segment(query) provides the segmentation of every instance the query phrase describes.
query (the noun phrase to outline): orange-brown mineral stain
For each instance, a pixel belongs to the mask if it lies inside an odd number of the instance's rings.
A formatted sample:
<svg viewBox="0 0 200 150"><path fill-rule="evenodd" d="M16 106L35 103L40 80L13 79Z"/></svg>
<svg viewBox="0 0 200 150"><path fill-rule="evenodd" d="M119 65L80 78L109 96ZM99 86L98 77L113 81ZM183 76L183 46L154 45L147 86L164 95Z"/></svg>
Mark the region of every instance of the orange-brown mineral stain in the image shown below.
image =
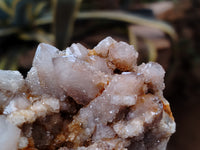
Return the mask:
<svg viewBox="0 0 200 150"><path fill-rule="evenodd" d="M64 142L65 144L66 139L65 135L62 133L61 133L57 135L51 143L49 147L49 150L53 150L57 148L55 147L61 146Z"/></svg>
<svg viewBox="0 0 200 150"><path fill-rule="evenodd" d="M164 104L162 100L163 106L164 111L168 114L170 118L174 120L173 113L172 115L171 109L169 104Z"/></svg>
<svg viewBox="0 0 200 150"><path fill-rule="evenodd" d="M99 93L97 93L96 97L100 96L103 92L105 90L105 86L108 85L109 85L109 80L107 80L106 83L101 82L96 85L99 90Z"/></svg>
<svg viewBox="0 0 200 150"><path fill-rule="evenodd" d="M72 122L68 127L68 129L70 133L67 138L67 141L74 142L75 140L77 144L78 141L76 141L79 134L81 134L82 130L83 130L81 124L82 126L82 123L78 121L74 121L76 122Z"/></svg>
<svg viewBox="0 0 200 150"><path fill-rule="evenodd" d="M101 95L105 88L104 89L105 84L101 82L97 84L97 86L99 90L99 92L96 97L100 95Z"/></svg>
<svg viewBox="0 0 200 150"><path fill-rule="evenodd" d="M66 138L64 134L60 134L56 137L55 141L58 143L62 143L61 142L65 141Z"/></svg>
<svg viewBox="0 0 200 150"><path fill-rule="evenodd" d="M20 150L37 150L39 149L35 148L34 143L34 141L32 137L28 138L28 146Z"/></svg>
<svg viewBox="0 0 200 150"><path fill-rule="evenodd" d="M97 55L96 51L93 49L91 50L89 50L88 53L89 56L96 55Z"/></svg>
<svg viewBox="0 0 200 150"><path fill-rule="evenodd" d="M128 71L132 69L132 66L128 65L125 61L123 63L117 59L116 59L111 62L114 64L115 64L116 68L120 68L119 69L124 71Z"/></svg>

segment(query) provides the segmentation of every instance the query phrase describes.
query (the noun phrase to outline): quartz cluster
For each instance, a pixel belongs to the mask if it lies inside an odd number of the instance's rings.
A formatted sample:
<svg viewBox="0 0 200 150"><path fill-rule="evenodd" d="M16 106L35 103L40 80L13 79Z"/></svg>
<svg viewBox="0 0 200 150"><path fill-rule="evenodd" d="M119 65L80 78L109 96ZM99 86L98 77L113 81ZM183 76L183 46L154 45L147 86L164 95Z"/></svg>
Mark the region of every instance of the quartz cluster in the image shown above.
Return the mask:
<svg viewBox="0 0 200 150"><path fill-rule="evenodd" d="M164 81L164 76L165 72L159 64L154 62L144 63L138 66L137 61L138 53L133 46L123 42L118 42L108 36L92 49L88 49L80 44L74 44L62 51L50 45L42 43L38 46L33 62L33 66L28 73L26 79L17 71L8 71L0 70L0 140L1 150L13 150L17 149L26 150L52 150L56 149L63 150L92 150L96 149L101 150L165 150L170 137L175 131L175 123L167 100L163 97Z"/></svg>

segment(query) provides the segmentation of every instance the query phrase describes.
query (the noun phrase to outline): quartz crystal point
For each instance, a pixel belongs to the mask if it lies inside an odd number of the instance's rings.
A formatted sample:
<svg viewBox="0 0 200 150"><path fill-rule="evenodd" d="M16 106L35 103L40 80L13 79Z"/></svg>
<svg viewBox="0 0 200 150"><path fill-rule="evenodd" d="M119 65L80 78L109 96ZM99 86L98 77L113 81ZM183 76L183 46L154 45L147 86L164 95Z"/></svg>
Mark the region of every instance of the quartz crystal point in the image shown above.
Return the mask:
<svg viewBox="0 0 200 150"><path fill-rule="evenodd" d="M138 53L133 46L123 42L118 42L110 37L107 37L91 50L86 48L80 44L74 44L62 51L50 45L42 43L38 46L33 62L33 66L28 73L25 80L18 71L6 71L0 70L0 144L3 145L2 150L32 149L37 150L53 150L57 149L62 150L92 150L96 149L101 150L165 150L170 137L175 131L175 124L168 101L164 98L162 92L165 86L164 81L165 70L159 64L154 62L144 63L138 66L137 63Z"/></svg>

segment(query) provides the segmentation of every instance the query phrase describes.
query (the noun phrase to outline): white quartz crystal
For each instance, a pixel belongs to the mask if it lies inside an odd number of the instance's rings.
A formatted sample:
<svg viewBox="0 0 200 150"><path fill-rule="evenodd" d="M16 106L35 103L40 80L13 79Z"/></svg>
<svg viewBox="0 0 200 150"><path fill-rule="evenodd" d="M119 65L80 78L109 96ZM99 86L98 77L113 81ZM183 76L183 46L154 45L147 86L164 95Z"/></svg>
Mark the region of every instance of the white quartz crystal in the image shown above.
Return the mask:
<svg viewBox="0 0 200 150"><path fill-rule="evenodd" d="M25 97L21 96L20 97L16 96L18 97L14 97L10 102L5 108L3 114L9 114L13 112L21 109L25 109L29 107L31 105L30 101L28 101Z"/></svg>
<svg viewBox="0 0 200 150"><path fill-rule="evenodd" d="M8 117L7 117L9 121L16 125L21 125L26 122L29 123L31 123L35 121L37 117L43 117L50 112L59 112L60 105L59 104L59 100L54 98L50 98L42 97L41 100L39 100L32 104L32 106L28 108L24 109L22 109L15 111L8 115Z"/></svg>
<svg viewBox="0 0 200 150"><path fill-rule="evenodd" d="M131 137L138 136L138 135L143 133L144 129L143 125L144 125L142 120L139 118L137 118L127 123L119 122L118 123L113 126L115 127L113 127L115 131L120 137L125 138Z"/></svg>
<svg viewBox="0 0 200 150"><path fill-rule="evenodd" d="M3 150L17 150L18 148L17 144L18 144L19 139L20 135L20 129L15 126L9 122L7 121L5 116L0 115L0 146L1 144L0 149Z"/></svg>
<svg viewBox="0 0 200 150"><path fill-rule="evenodd" d="M0 70L0 84L1 90L9 91L13 93L15 93L23 86L24 82L23 76L17 71L10 71Z"/></svg>
<svg viewBox="0 0 200 150"><path fill-rule="evenodd" d="M153 89L157 91L158 90L163 90L165 86L164 83L164 78L165 72L161 65L157 64L159 63L152 62L148 62L150 63L144 64L144 63L139 66L138 68L138 72L144 75L146 83L149 83L152 87Z"/></svg>
<svg viewBox="0 0 200 150"><path fill-rule="evenodd" d="M21 89L23 88L24 84L24 80L22 75L17 71L10 71L0 70L0 106L1 108L4 104L8 103L10 97L11 97L15 94Z"/></svg>

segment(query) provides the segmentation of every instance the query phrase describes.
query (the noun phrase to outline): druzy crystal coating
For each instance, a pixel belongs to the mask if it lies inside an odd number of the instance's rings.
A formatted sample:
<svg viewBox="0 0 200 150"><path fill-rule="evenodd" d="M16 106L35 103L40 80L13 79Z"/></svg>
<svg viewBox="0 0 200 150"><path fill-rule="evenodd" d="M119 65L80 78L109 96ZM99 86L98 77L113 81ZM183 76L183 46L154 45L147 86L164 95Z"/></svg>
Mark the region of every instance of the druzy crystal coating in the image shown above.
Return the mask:
<svg viewBox="0 0 200 150"><path fill-rule="evenodd" d="M167 100L163 96L165 70L158 63L152 62L137 65L138 53L133 46L123 42L118 42L108 36L92 49L88 49L80 44L73 44L69 47L61 51L50 45L42 43L38 46L33 62L33 66L28 73L26 79L17 71L6 71L0 70L0 130L1 136L0 141L2 150L15 149L36 149L40 150L47 149L52 150L56 149L63 150L92 150L96 149L101 150L148 150L165 150L170 137L175 131L175 123Z"/></svg>

